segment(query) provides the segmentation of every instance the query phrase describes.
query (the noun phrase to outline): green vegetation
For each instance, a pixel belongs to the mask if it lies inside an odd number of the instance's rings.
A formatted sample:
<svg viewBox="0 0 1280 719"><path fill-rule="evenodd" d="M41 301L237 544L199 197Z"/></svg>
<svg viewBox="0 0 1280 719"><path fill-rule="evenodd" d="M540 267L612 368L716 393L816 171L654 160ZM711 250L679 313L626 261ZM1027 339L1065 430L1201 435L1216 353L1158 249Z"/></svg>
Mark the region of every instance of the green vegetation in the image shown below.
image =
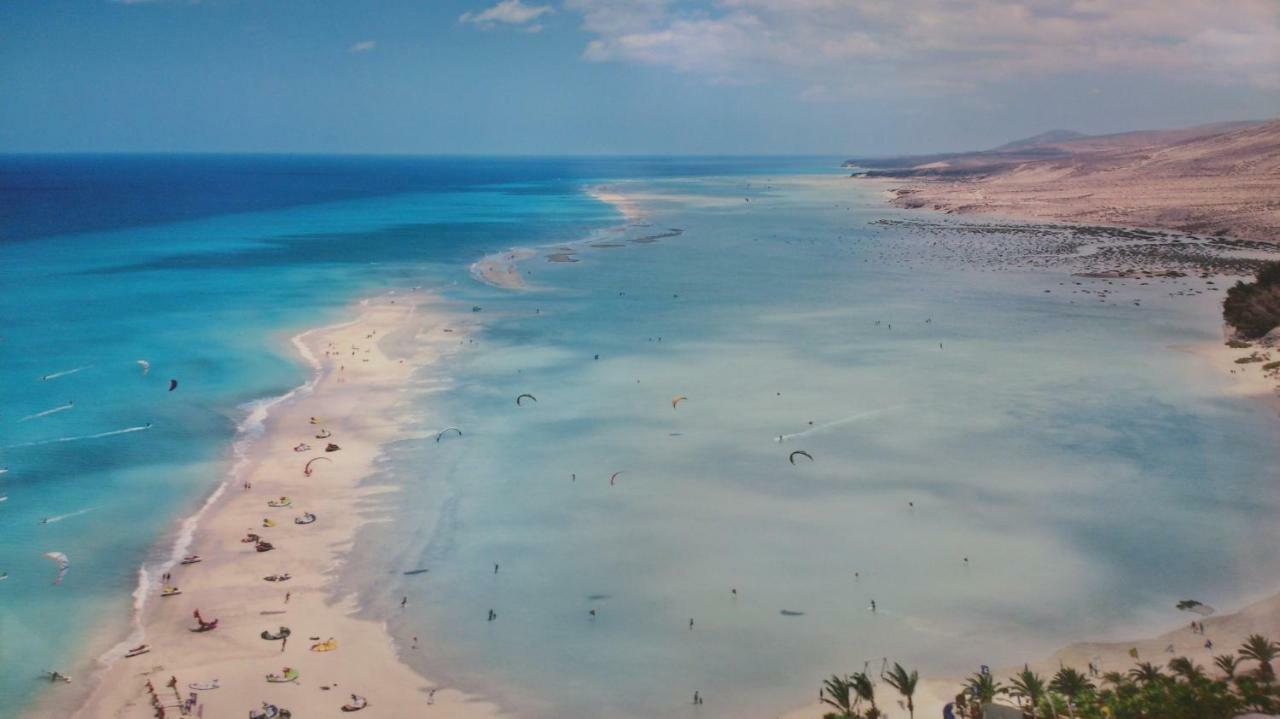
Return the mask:
<svg viewBox="0 0 1280 719"><path fill-rule="evenodd" d="M1256 353L1246 357L1238 358L1233 361L1237 364L1244 364L1262 362L1263 358Z"/></svg>
<svg viewBox="0 0 1280 719"><path fill-rule="evenodd" d="M1262 365L1262 370L1267 371L1280 370L1280 361L1273 361Z"/></svg>
<svg viewBox="0 0 1280 719"><path fill-rule="evenodd" d="M1109 672L1098 677L1065 666L1047 678L1026 667L1003 683L986 671L969 676L953 707L957 719L981 719L985 704L1013 704L1029 719L1229 719L1245 712L1280 713L1280 688L1277 684L1273 663L1280 658L1280 644L1255 633L1235 653L1216 656L1212 662L1219 677L1185 657L1172 658L1164 668L1146 661L1135 664L1128 672ZM889 719L893 715L882 712L875 702L875 682L864 671L846 675L835 675L823 683L823 703L837 711L827 713L824 719ZM879 678L900 694L909 719L914 719L914 697L920 676L896 663Z"/></svg>
<svg viewBox="0 0 1280 719"><path fill-rule="evenodd" d="M1231 339L1225 344L1229 347L1235 349L1243 349L1253 347L1252 343L1237 339Z"/></svg>
<svg viewBox="0 0 1280 719"><path fill-rule="evenodd" d="M910 719L914 719L914 696L919 677L918 672L914 670L907 672L900 664L895 662L891 671L883 677L886 682L904 697L908 711Z"/></svg>
<svg viewBox="0 0 1280 719"><path fill-rule="evenodd" d="M1280 324L1280 261L1266 263L1258 272L1255 281L1250 283L1239 282L1229 290L1223 307L1224 320L1236 329L1242 338L1253 339L1262 337Z"/></svg>

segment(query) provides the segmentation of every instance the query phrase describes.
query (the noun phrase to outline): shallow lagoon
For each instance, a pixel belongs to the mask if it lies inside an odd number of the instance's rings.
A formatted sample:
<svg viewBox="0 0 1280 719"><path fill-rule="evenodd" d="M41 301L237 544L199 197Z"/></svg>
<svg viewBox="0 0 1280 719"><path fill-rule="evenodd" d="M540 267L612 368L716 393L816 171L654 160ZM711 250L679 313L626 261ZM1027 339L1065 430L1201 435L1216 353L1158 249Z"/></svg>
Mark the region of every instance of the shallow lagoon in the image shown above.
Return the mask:
<svg viewBox="0 0 1280 719"><path fill-rule="evenodd" d="M1259 407L1219 396L1223 380L1176 347L1217 338L1216 308L1203 298L1167 298L1167 287L1127 288L1106 304L1078 292L1064 273L1002 271L960 263L931 239L869 222L902 214L882 207L875 192L830 175L782 176L782 161L671 163L635 159L521 166L522 182L492 185L508 170L441 169L447 181L390 188L357 177L352 197L304 205L292 194L277 207L215 208L175 223L167 215L94 218L93 230L75 235L59 223L37 232L25 215L0 248L20 290L4 294L5 447L0 480L0 555L9 574L0 608L0 693L22 699L47 686L33 679L46 665L82 673L127 627L139 564L169 554L166 537L226 474L237 429L251 403L301 384L305 374L286 340L294 331L338 319L353 298L392 287L424 285L479 313L487 328L446 366L429 368L405 395L406 418L423 436L389 449L384 475L405 487L362 536L345 578L366 589L371 614L410 596L409 610L390 616L397 637L423 636L422 668L534 716L667 716L684 711L695 688L708 698L701 715L769 714L811 699L819 677L891 656L935 675L1040 654L1066 640L1169 622L1172 601L1189 595L1225 607L1274 588L1266 468L1275 460L1275 429ZM578 242L577 263L524 263L533 291L517 293L476 284L466 269L478 256L515 245ZM618 212L581 193L601 177L637 200L650 226L617 230ZM66 584L53 588L44 550L66 551L74 562ZM153 429L99 440L12 446L147 424ZM458 424L466 436L435 443L433 428ZM627 242L672 227L685 234L653 243ZM72 398L76 409L22 422ZM516 408L520 392L536 394L537 404ZM145 356L154 366L145 378L133 362ZM183 381L172 397L163 390L169 376ZM86 367L50 381L43 374Z"/></svg>
<svg viewBox="0 0 1280 719"><path fill-rule="evenodd" d="M435 443L433 433L394 448L387 475L406 484L395 522L366 532L356 575L384 590L374 606L408 595L411 609L390 616L397 637L422 636L425 650L405 651L430 674L489 695L521 714L544 716L672 716L687 712L695 689L707 698L701 716L766 716L812 700L821 677L897 659L935 676L1042 656L1066 641L1181 622L1171 605L1187 595L1226 607L1273 589L1275 523L1266 467L1275 460L1276 429L1262 408L1219 395L1225 380L1180 347L1214 341L1218 329L1212 299L1169 296L1170 286L1125 287L1101 301L1064 272L992 272L984 266L949 266L928 240L868 222L890 215L872 191L818 178L726 179L633 182L613 187L640 197L648 226L598 235L613 247L581 247L574 265L527 261L529 292L463 285L452 294L483 307L490 325L417 408L423 427L461 426L466 436ZM681 237L638 246L625 239L675 226ZM410 567L430 567L428 574L397 576Z"/></svg>

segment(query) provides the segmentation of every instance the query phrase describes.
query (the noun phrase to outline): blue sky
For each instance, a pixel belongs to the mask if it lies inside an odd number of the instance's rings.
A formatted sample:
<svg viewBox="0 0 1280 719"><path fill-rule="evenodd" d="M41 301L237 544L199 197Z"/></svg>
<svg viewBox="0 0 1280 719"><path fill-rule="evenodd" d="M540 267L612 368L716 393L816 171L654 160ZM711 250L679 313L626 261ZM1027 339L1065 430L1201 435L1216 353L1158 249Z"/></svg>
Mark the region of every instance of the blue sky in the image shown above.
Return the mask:
<svg viewBox="0 0 1280 719"><path fill-rule="evenodd" d="M1280 115L1280 2L1273 0L797 0L186 0L7 0L0 7L0 151L143 151L556 154L561 153L892 153L982 147L1056 127L1102 132Z"/></svg>

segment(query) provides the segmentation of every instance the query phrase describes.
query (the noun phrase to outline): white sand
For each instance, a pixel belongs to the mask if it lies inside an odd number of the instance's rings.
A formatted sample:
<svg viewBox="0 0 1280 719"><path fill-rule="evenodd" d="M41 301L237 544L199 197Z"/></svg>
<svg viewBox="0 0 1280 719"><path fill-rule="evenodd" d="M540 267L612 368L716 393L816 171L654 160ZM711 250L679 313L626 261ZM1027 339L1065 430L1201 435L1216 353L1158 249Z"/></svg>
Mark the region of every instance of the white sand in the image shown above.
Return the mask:
<svg viewBox="0 0 1280 719"><path fill-rule="evenodd" d="M174 568L172 583L183 590L179 597L153 598L142 622L151 653L117 661L101 673L87 702L73 716L139 718L156 716L143 685L150 678L170 705L177 701L173 690L162 689L172 676L185 698L188 683L219 679L221 689L197 692L206 718L242 717L265 701L290 709L295 717L341 716L340 708L354 692L369 699L361 717L443 716L466 719L499 716L497 708L452 690L440 689L429 706L427 691L434 685L401 662L384 625L353 617L358 597L335 597L334 579L360 525L370 518L361 511L361 499L395 489L361 484L372 473L381 445L407 434L392 413L413 371L437 360L466 336L461 317L447 314L433 298L417 293L401 293L364 301L354 322L305 334L305 348L323 365L314 388L273 409L264 434L253 446L243 478L253 486L244 490L238 478L202 517L191 550L203 557L202 563ZM288 666L301 671L297 683L268 684L264 676ZM199 608L206 619L218 618L219 626L209 633L193 633L192 611ZM275 551L260 553L240 539L253 531L274 543ZM287 645L259 638L259 633L285 625L293 630ZM338 650L322 653L309 651L311 636L337 640ZM332 462L317 462L312 477L302 474L305 461L322 455ZM292 497L292 508L268 509L268 499ZM281 584L264 581L263 576L288 571L294 578ZM314 524L298 525L292 520L306 511L319 516ZM430 652L431 638L421 636L418 651ZM312 445L311 452L294 452L299 442ZM329 439L314 438L323 427L333 434ZM340 451L325 453L327 442L340 444ZM273 519L277 526L263 529L263 518ZM383 349L392 347L402 355L388 356Z"/></svg>
<svg viewBox="0 0 1280 719"><path fill-rule="evenodd" d="M514 290L528 289L528 286L520 270L520 263L536 255L534 250L527 248L513 248L506 251L485 256L470 266L471 273L477 280L503 289Z"/></svg>

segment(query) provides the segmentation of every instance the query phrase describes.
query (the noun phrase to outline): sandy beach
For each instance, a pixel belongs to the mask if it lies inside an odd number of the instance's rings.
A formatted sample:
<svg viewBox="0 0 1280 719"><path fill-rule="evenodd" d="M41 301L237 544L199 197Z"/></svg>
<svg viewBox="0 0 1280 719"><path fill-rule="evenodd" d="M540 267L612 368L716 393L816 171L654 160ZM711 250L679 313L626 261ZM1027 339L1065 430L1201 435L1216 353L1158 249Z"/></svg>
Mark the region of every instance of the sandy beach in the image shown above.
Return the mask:
<svg viewBox="0 0 1280 719"><path fill-rule="evenodd" d="M1205 668L1211 675L1222 676L1213 663L1213 656L1236 651L1250 634L1258 633L1270 637L1280 636L1280 593L1232 613L1207 617L1186 613L1186 621L1179 626L1156 636L1139 637L1102 642L1080 642L1069 645L1047 657L1029 658L1027 664L1033 670L1049 678L1062 665L1085 671L1091 663L1100 674L1112 671L1124 672L1140 661L1162 666L1175 657L1184 656ZM923 675L914 700L916 715L922 717L940 717L945 705L963 690L965 679L960 677L932 678ZM906 708L897 706L900 700L892 688L880 682L877 687L879 705L893 716L903 716ZM783 714L783 719L819 719L832 708L815 704ZM994 676L1007 686L1009 678L1023 666L992 667ZM1203 635L1190 627L1193 620L1204 624ZM1012 706L1011 698L1005 697L999 702ZM974 673L980 668L975 664Z"/></svg>
<svg viewBox="0 0 1280 719"><path fill-rule="evenodd" d="M200 517L189 547L202 561L173 567L171 583L181 594L161 598L159 578L151 580L140 639L151 651L133 658L115 657L90 683L88 699L73 716L127 719L157 716L146 683L154 686L169 717L179 716L177 705L194 692L204 716L240 716L267 703L291 710L295 716L338 716L355 693L369 702L361 716L403 716L408 706L417 714L477 719L503 715L499 706L434 683L403 663L385 625L356 617L361 597L345 593L334 583L360 525L377 518L361 510L362 502L397 489L368 483L384 444L439 428L406 428L396 412L405 386L417 370L443 360L466 339L470 313L451 311L429 293L403 291L365 300L353 308L353 321L307 331L293 339L299 353L316 368L313 380L270 409L262 435L252 441L234 472ZM1073 644L1045 658L1027 658L1032 668L1049 675L1062 663L1083 668L1091 663L1104 671L1130 666L1135 648L1141 659L1159 663L1179 654L1211 667L1213 655L1238 646L1249 633L1280 634L1280 594L1237 611L1204 618L1204 636L1171 621L1169 631L1154 637ZM1258 351L1276 353L1270 345L1236 348L1218 344L1167 348L1196 355L1210 370L1230 376L1231 394L1269 402L1280 411L1280 377L1262 370L1261 363L1238 364L1236 360ZM484 257L470 268L478 280L512 290L527 289L520 266L541 252L520 248ZM962 677L922 678L915 706L919 716L937 716L963 685ZM817 703L784 714L789 719L820 718L827 710ZM265 675L296 669L297 681L269 684ZM632 220L637 210L624 196L612 194L612 201ZM197 608L206 620L218 619L217 629L195 633ZM261 639L260 632L290 628L288 642ZM243 538L255 533L275 547L262 553ZM881 683L881 706L892 711L897 698ZM418 637L416 651L431 652L431 636ZM215 681L219 689L194 691L189 685ZM333 639L337 650L318 652L310 648ZM288 572L288 582L269 582L263 577ZM46 701L32 716L47 716L54 704ZM316 515L314 524L295 524L306 512ZM266 503L288 497L289 507L272 508ZM994 668L1002 679L1021 666ZM648 234L626 242L644 244L653 240ZM312 459L314 471L307 477L302 468ZM326 453L329 442L341 448Z"/></svg>
<svg viewBox="0 0 1280 719"><path fill-rule="evenodd" d="M126 718L158 716L145 685L153 684L168 717L182 716L177 705L194 692L198 717L242 716L266 702L292 711L294 716L337 716L354 693L368 700L363 716L402 717L411 706L414 716L493 717L497 708L446 688L439 688L401 663L385 626L353 617L360 598L342 594L332 583L359 526L372 518L361 510L362 500L395 489L367 484L382 445L409 433L394 414L404 386L415 371L438 360L465 338L466 326L429 295L405 291L361 301L354 321L305 333L295 340L317 367L314 383L271 410L263 435L252 442L243 466L202 516L189 550L202 561L173 567L170 584L182 590L177 596L159 597L161 581L154 582L141 625L150 652L133 658L118 658L93 679L92 694L73 716ZM268 683L264 677L288 667L300 673L296 682ZM287 642L263 640L259 633L285 626L292 630ZM272 551L256 552L254 543L241 540L254 532L275 546ZM218 626L208 632L195 632L194 610ZM189 685L216 681L219 689L195 691ZM336 650L317 652L311 647L332 639ZM417 651L430 652L431 637L420 637ZM290 574L288 582L263 581L267 575ZM271 508L267 502L288 497L289 507ZM322 458L307 477L302 470L309 460ZM315 515L314 524L294 523L307 512ZM330 442L341 449L325 452Z"/></svg>

